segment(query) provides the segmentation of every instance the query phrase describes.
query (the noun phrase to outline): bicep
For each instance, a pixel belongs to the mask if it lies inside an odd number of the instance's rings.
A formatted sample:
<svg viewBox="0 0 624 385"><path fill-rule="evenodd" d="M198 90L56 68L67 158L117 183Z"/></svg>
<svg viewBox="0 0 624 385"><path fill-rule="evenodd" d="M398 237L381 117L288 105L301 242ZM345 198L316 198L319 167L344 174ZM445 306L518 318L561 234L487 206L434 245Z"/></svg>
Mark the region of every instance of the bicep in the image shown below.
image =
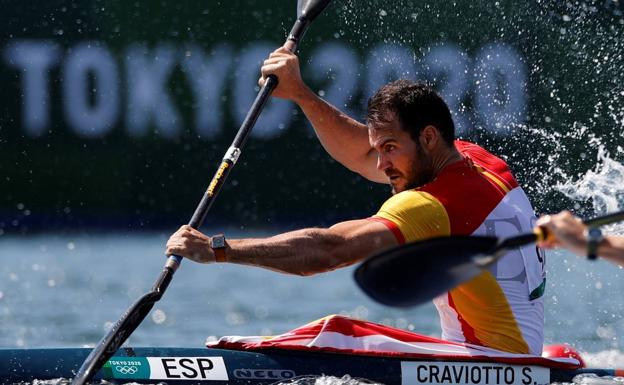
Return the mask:
<svg viewBox="0 0 624 385"><path fill-rule="evenodd" d="M397 246L399 244L394 234L382 223L365 219L353 220L339 223L329 228L330 232L344 240L341 245L336 247L332 252L333 258L337 259L340 266L346 266L355 263L386 249Z"/></svg>

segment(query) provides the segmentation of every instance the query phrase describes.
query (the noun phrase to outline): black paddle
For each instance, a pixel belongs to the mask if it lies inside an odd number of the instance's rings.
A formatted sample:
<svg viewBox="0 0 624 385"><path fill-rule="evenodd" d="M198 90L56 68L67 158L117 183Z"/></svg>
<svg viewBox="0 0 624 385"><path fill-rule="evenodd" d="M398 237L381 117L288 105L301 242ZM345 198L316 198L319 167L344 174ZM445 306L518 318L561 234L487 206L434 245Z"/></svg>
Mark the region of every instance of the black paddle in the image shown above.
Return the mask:
<svg viewBox="0 0 624 385"><path fill-rule="evenodd" d="M523 234L508 238L502 238L483 236L454 236L433 238L400 246L373 256L364 261L355 271L355 280L363 291L374 300L383 304L396 307L408 307L421 304L475 277L511 250L518 247L543 240L546 235L545 229L536 226L533 233ZM583 221L587 226L596 227L624 220L624 211L614 213Z"/></svg>
<svg viewBox="0 0 624 385"><path fill-rule="evenodd" d="M139 325L166 290L183 258L179 256L170 256L151 291L145 294L140 298L129 308L100 341L84 362L73 380L71 385L82 385L89 381L102 366L119 348ZM226 153L220 165L195 211L189 223L192 228L199 229L230 171L238 159L251 130L278 82L276 76L269 76L264 85L259 92L239 130L232 144ZM299 0L297 7L297 19L284 45L293 53L298 44L312 21L324 10L331 0Z"/></svg>

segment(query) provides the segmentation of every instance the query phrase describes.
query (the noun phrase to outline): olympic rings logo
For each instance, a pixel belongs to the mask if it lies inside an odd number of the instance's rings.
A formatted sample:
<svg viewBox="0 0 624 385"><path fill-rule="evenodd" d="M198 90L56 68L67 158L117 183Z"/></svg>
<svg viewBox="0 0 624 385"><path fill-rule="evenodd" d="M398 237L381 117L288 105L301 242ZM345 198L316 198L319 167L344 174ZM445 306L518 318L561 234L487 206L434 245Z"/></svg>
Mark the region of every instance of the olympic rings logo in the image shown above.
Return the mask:
<svg viewBox="0 0 624 385"><path fill-rule="evenodd" d="M135 374L138 370L139 369L135 366L116 366L115 369L118 372L125 375L131 374Z"/></svg>

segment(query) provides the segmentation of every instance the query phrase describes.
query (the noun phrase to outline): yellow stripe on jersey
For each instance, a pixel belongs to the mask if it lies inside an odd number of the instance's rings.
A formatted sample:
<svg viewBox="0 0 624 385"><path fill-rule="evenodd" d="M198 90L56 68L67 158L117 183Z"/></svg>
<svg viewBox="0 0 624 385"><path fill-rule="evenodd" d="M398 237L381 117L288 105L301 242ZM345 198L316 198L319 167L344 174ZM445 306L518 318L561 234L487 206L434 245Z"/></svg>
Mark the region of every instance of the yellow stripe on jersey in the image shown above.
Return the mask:
<svg viewBox="0 0 624 385"><path fill-rule="evenodd" d="M507 194L510 190L509 186L503 182L500 178L481 167L476 165L475 164L475 168L483 175L495 183Z"/></svg>
<svg viewBox="0 0 624 385"><path fill-rule="evenodd" d="M510 189L497 177L493 174L487 171L483 171L483 173L482 174L494 182L506 193L510 191Z"/></svg>
<svg viewBox="0 0 624 385"><path fill-rule="evenodd" d="M434 237L450 235L450 221L447 213L442 203L430 194L425 192L412 190L407 190L393 196L383 204L376 216L386 219L396 224L403 235L407 243Z"/></svg>
<svg viewBox="0 0 624 385"><path fill-rule="evenodd" d="M496 279L490 272L486 271L468 282L461 285L450 291L455 309L473 329L475 337L486 346L492 348L508 352L528 354L529 348L522 334L513 314L509 303ZM496 325L495 329L491 325Z"/></svg>

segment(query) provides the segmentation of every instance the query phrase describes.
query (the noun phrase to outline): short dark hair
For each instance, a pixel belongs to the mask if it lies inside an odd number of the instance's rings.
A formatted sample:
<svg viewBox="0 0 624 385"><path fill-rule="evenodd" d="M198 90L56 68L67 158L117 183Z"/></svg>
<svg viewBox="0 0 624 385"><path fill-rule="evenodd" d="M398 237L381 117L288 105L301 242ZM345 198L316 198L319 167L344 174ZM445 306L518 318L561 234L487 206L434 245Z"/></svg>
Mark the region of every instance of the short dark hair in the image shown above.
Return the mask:
<svg viewBox="0 0 624 385"><path fill-rule="evenodd" d="M369 125L381 122L387 122L387 112L393 112L398 117L404 130L408 132L414 141L418 144L418 139L422 129L429 125L436 127L447 144L452 147L455 137L455 128L449 108L443 99L432 87L425 83L406 80L398 80L381 87L368 101L367 121Z"/></svg>

